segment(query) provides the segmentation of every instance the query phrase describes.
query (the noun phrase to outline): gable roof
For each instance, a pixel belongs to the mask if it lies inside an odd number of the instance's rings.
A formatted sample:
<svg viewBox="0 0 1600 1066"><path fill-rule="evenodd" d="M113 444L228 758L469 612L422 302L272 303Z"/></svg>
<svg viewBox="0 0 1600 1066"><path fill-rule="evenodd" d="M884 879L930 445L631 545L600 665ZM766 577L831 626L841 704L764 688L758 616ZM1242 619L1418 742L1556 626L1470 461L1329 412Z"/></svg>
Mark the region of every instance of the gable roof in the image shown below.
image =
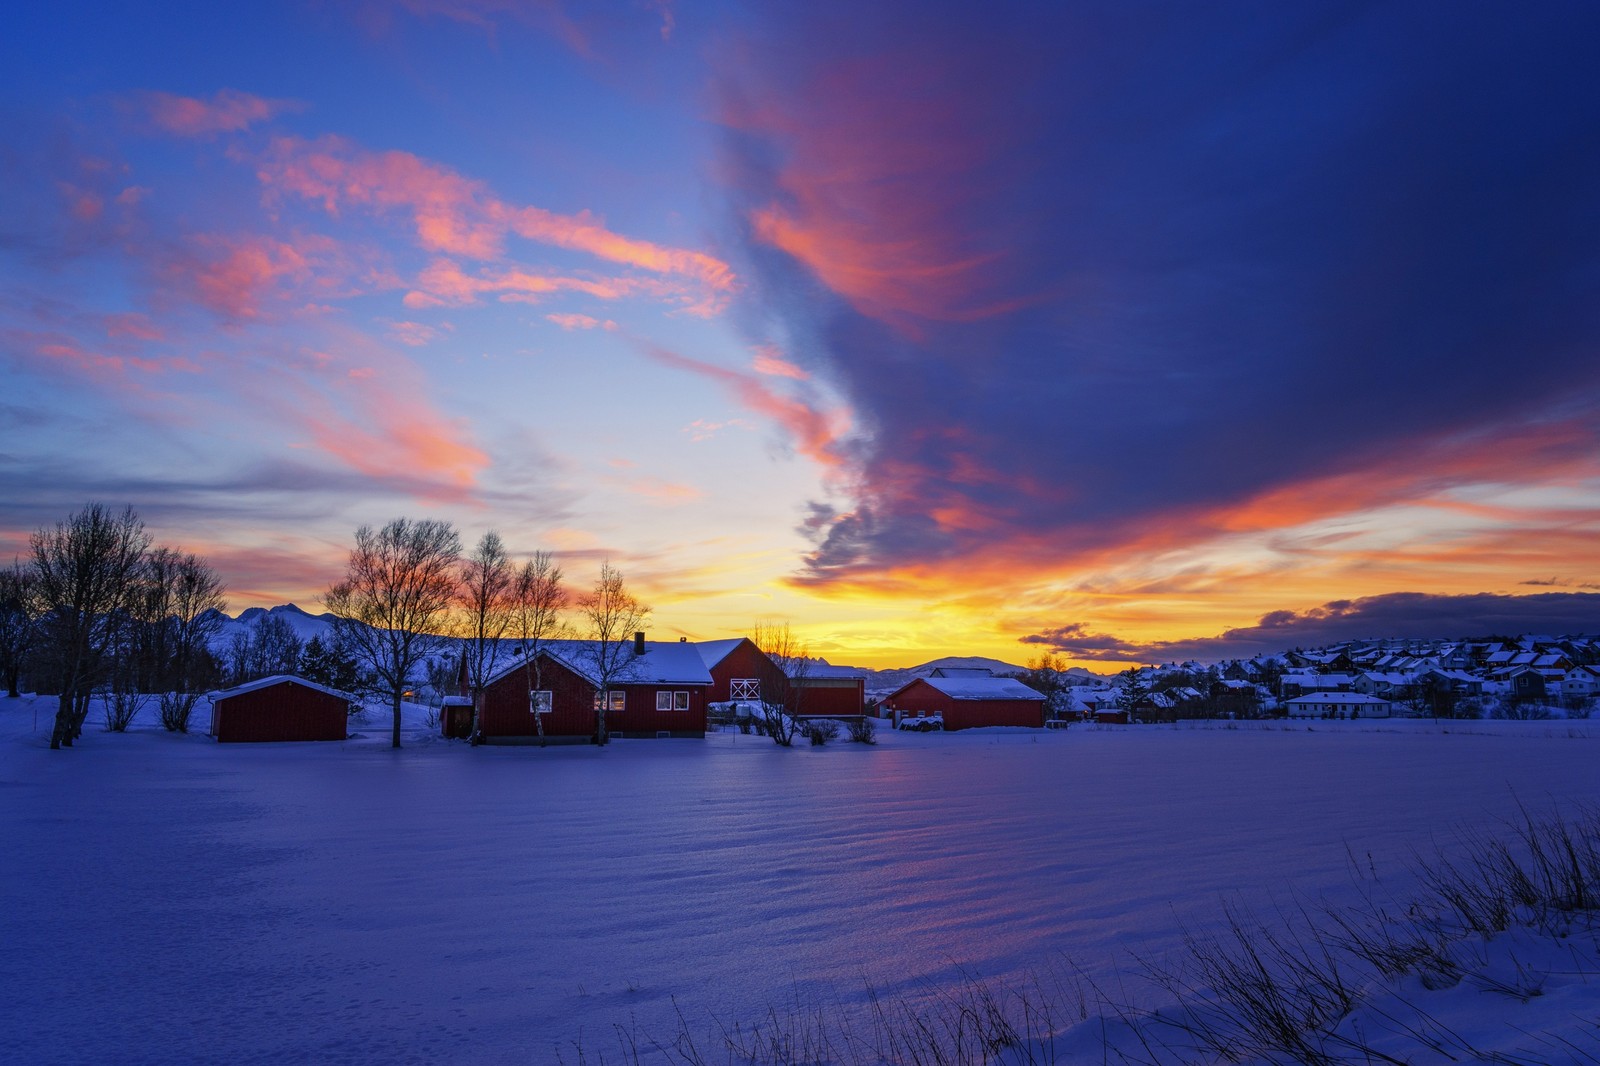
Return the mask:
<svg viewBox="0 0 1600 1066"><path fill-rule="evenodd" d="M737 638L695 642L692 646L696 648L705 666L708 670L713 668L749 638L741 637Z"/></svg>
<svg viewBox="0 0 1600 1066"><path fill-rule="evenodd" d="M975 677L968 676L955 678L935 676L921 679L915 679L892 694L890 699L920 681L952 699L963 700L1043 700L1044 696L1014 678L1000 678L991 676Z"/></svg>
<svg viewBox="0 0 1600 1066"><path fill-rule="evenodd" d="M645 641L645 655L632 655L632 640L622 642L625 666L611 681L615 684L652 684L711 685L712 679L697 645L684 642ZM598 643L590 640L555 640L544 642L539 653L563 665L592 685L599 684L594 664ZM490 677L485 684L493 684L526 665L526 660L520 657Z"/></svg>
<svg viewBox="0 0 1600 1066"><path fill-rule="evenodd" d="M272 687L284 683L291 683L338 698L350 703L360 702L357 697L348 693L327 687L298 676L278 674L262 678L226 689L213 691L207 694L212 703L235 696Z"/></svg>

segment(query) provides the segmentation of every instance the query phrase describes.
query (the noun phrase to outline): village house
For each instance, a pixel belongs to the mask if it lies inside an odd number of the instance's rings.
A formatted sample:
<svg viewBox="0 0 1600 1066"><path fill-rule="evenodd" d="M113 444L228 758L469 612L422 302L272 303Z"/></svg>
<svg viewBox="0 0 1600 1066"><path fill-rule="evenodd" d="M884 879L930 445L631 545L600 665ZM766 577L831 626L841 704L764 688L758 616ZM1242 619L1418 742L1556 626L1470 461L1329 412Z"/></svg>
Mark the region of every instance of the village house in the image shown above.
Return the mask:
<svg viewBox="0 0 1600 1066"><path fill-rule="evenodd" d="M1315 692L1285 701L1288 716L1295 718L1387 718L1391 715L1392 704L1388 701L1377 697L1355 692Z"/></svg>
<svg viewBox="0 0 1600 1066"><path fill-rule="evenodd" d="M952 669L934 671L932 676L913 680L889 695L883 703L894 715L897 725L906 715L939 716L946 731L987 726L1014 726L1043 728L1045 696L1015 679L996 677L988 670Z"/></svg>
<svg viewBox="0 0 1600 1066"><path fill-rule="evenodd" d="M618 669L603 691L598 643L592 641L570 640L547 642L533 659L519 659L502 669L487 681L478 713L477 741L488 743L581 742L598 739L601 707L605 709L605 729L609 738L703 738L706 730L708 694L714 684L697 647L685 642L648 642L641 633L622 647Z"/></svg>

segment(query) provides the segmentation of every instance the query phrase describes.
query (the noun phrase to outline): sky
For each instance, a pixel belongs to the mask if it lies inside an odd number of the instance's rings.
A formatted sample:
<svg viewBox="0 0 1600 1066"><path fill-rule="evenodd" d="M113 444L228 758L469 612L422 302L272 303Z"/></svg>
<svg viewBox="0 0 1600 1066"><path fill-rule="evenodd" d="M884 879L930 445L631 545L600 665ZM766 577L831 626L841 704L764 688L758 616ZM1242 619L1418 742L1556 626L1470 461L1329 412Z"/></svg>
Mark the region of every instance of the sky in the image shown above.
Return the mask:
<svg viewBox="0 0 1600 1066"><path fill-rule="evenodd" d="M653 638L719 639L779 618L831 662L890 667L958 653L1020 661L1049 651L1094 667L1274 651L1346 638L1600 631L1600 85L1590 62L1600 9L1589 3L1105 4L534 2L503 0L29 5L0 38L0 554L25 553L29 535L93 500L134 506L160 541L205 554L228 584L230 609L316 601L342 570L356 527L401 516L449 519L470 543L495 528L517 554L553 550L578 590L609 560L652 608Z"/></svg>

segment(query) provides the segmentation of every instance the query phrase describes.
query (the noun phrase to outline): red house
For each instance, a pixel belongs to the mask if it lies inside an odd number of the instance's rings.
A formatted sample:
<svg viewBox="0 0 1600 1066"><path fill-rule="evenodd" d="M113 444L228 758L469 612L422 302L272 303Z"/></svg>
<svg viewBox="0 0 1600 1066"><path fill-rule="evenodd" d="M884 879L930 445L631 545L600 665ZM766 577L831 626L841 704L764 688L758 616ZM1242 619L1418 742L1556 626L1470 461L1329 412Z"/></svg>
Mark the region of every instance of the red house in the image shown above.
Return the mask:
<svg viewBox="0 0 1600 1066"><path fill-rule="evenodd" d="M210 694L212 713L209 733L220 742L343 740L347 738L347 722L354 697L300 678L286 675L274 675Z"/></svg>
<svg viewBox="0 0 1600 1066"><path fill-rule="evenodd" d="M937 676L912 680L886 698L884 705L899 716L906 714L937 714L942 716L945 731L987 726L1014 726L1044 728L1044 696L1015 679L989 676L944 677Z"/></svg>
<svg viewBox="0 0 1600 1066"><path fill-rule="evenodd" d="M598 738L600 701L605 700L607 734L611 737L704 737L706 726L707 694L713 682L694 644L644 641L642 635L622 648L622 664L605 693L600 691L600 671L597 665L598 645L591 641L555 641L545 644L534 661L519 660L495 674L487 683L478 717L478 739L487 743L585 742Z"/></svg>

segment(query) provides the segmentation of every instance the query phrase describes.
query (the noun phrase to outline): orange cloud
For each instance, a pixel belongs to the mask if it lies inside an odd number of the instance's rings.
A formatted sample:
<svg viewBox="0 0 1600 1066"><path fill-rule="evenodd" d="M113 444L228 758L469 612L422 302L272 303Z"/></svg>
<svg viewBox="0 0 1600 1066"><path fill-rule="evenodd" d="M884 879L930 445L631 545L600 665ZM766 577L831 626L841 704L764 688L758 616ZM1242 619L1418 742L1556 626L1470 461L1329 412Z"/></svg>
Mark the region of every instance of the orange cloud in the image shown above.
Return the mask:
<svg viewBox="0 0 1600 1066"><path fill-rule="evenodd" d="M645 344L642 348L649 357L666 366L688 371L719 382L730 390L746 408L770 418L785 428L794 439L801 453L828 467L840 467L844 460L837 447L849 423L848 415L840 410L820 411L801 401L778 394L756 376L688 358L655 345Z"/></svg>
<svg viewBox="0 0 1600 1066"><path fill-rule="evenodd" d="M447 306L465 306L477 303L481 295L497 294L498 299L508 302L536 302L546 296L561 292L579 292L598 299L617 300L637 293L659 291L652 279L608 278L589 278L537 274L521 270L513 270L470 275L452 260L442 259L433 262L417 276L415 288L402 299L406 307L419 308Z"/></svg>
<svg viewBox="0 0 1600 1066"><path fill-rule="evenodd" d="M319 202L331 215L352 206L410 214L419 245L428 251L477 260L494 260L503 257L507 237L514 235L535 242L585 253L596 258L698 286L697 296L680 291L679 300L690 312L709 314L721 309L738 282L728 264L702 252L673 248L617 234L588 212L564 216L538 207L513 205L495 197L486 184L403 151L368 152L339 137L325 137L311 142L296 138L277 138L258 166L258 177L269 190Z"/></svg>
<svg viewBox="0 0 1600 1066"><path fill-rule="evenodd" d="M299 110L304 106L294 101L268 99L230 89L221 89L209 100L179 96L163 92L150 92L142 95L141 101L151 122L164 132L180 137L201 137L225 133L239 132L288 111Z"/></svg>
<svg viewBox="0 0 1600 1066"><path fill-rule="evenodd" d="M431 483L418 493L426 499L465 501L479 473L491 463L487 454L470 442L466 429L459 421L445 418L429 404L414 371L403 362L391 358L378 365L325 367L325 383L318 388L302 381L294 387L293 419L315 448L361 474L383 478L419 479Z"/></svg>

